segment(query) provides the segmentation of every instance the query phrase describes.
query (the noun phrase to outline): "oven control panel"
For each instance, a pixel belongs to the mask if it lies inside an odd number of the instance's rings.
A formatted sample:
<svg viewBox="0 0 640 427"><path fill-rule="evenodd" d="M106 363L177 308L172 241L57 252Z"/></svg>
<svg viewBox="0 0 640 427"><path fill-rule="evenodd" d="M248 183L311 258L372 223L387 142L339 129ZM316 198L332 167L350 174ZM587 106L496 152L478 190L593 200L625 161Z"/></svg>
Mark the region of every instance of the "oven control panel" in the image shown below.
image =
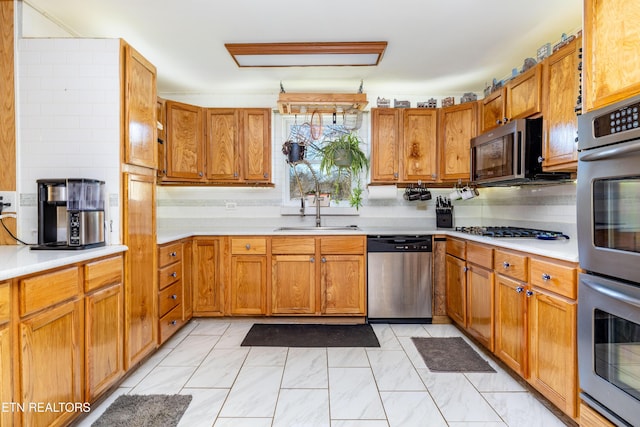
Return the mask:
<svg viewBox="0 0 640 427"><path fill-rule="evenodd" d="M595 117L593 123L595 137L601 137L619 133L635 129L640 127L639 112L640 114L640 102L637 102L609 112L600 116Z"/></svg>

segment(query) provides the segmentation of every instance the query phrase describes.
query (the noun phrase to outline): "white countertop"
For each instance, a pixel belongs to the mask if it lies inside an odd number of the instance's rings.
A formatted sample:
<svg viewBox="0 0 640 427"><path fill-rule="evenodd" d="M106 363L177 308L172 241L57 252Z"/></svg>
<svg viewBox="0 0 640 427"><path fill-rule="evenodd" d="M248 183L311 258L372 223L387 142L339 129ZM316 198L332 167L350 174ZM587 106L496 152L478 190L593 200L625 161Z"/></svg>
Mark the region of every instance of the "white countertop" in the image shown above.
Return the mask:
<svg viewBox="0 0 640 427"><path fill-rule="evenodd" d="M122 252L127 250L127 246L121 245L114 245L88 249L76 250L32 250L27 246L5 245L0 245L0 280L4 280L51 269L104 256L110 255Z"/></svg>
<svg viewBox="0 0 640 427"><path fill-rule="evenodd" d="M577 238L568 239L560 238L556 240L542 240L534 238L497 238L478 236L446 229L404 226L398 227L361 227L357 230L324 230L320 231L312 229L306 230L276 231L275 227L225 227L209 227L197 230L173 229L159 229L157 235L158 243L162 244L193 236L258 235L424 235L428 234L453 236L469 240L487 244L549 257L572 262L578 262L578 251Z"/></svg>

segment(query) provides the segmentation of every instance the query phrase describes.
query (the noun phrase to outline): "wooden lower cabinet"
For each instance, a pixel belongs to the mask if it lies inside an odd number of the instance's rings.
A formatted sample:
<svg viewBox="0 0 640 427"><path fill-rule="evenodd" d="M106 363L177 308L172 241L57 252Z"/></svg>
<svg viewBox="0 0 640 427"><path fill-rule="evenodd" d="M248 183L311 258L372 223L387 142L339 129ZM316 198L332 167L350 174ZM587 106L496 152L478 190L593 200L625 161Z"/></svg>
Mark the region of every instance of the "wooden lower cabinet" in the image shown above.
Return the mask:
<svg viewBox="0 0 640 427"><path fill-rule="evenodd" d="M516 280L497 274L495 281L495 354L512 369L521 376L526 378L527 372L527 331L528 327L526 313L525 284Z"/></svg>
<svg viewBox="0 0 640 427"><path fill-rule="evenodd" d="M577 344L577 302L554 295L535 288L527 291L529 327L529 382L548 399L564 412L572 417L577 417L578 401Z"/></svg>
<svg viewBox="0 0 640 427"><path fill-rule="evenodd" d="M316 289L315 282L316 270L315 253L300 255L272 255L272 314L316 314Z"/></svg>
<svg viewBox="0 0 640 427"><path fill-rule="evenodd" d="M124 375L123 362L123 310L122 283L117 283L86 296L85 301L85 344L86 348L85 381L85 397L86 401L92 401Z"/></svg>
<svg viewBox="0 0 640 427"><path fill-rule="evenodd" d="M579 423L580 427L615 427L612 423L592 408L585 403L581 401L579 412L580 412Z"/></svg>
<svg viewBox="0 0 640 427"><path fill-rule="evenodd" d="M227 239L224 237L198 237L191 243L192 249L191 276L193 291L193 316L220 316L224 314L224 295L226 244Z"/></svg>
<svg viewBox="0 0 640 427"><path fill-rule="evenodd" d="M345 255L322 255L321 260L321 283L320 287L322 292L321 307L322 314L339 315L366 315L365 261L364 255Z"/></svg>
<svg viewBox="0 0 640 427"><path fill-rule="evenodd" d="M232 255L231 258L229 300L229 312L233 315L261 315L266 314L267 257L263 255Z"/></svg>
<svg viewBox="0 0 640 427"><path fill-rule="evenodd" d="M467 293L466 304L467 312L466 316L468 332L482 344L491 351L494 351L494 276L493 271L470 263L467 268Z"/></svg>
<svg viewBox="0 0 640 427"><path fill-rule="evenodd" d="M82 350L82 301L77 298L52 308L44 310L22 321L19 330L20 374L21 394L17 401L24 402L43 402L47 403L66 402L84 402L82 382L83 375ZM20 412L21 425L32 427L65 425L75 416L75 412L33 411Z"/></svg>
<svg viewBox="0 0 640 427"><path fill-rule="evenodd" d="M446 303L447 313L449 317L462 327L466 327L466 264L464 260L447 254L445 259L446 271Z"/></svg>

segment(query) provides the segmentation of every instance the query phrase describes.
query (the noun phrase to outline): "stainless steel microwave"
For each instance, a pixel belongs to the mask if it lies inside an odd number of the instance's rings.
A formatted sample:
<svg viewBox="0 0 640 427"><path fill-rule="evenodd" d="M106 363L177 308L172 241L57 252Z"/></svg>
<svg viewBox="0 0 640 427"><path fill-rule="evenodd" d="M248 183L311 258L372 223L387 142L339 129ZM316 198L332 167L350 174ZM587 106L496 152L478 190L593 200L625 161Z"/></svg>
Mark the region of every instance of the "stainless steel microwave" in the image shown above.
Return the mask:
<svg viewBox="0 0 640 427"><path fill-rule="evenodd" d="M542 172L542 118L536 119L517 119L490 131L471 139L471 163L472 179L476 184L491 185L509 185L544 182L551 180L561 180L570 178L570 174L558 172Z"/></svg>

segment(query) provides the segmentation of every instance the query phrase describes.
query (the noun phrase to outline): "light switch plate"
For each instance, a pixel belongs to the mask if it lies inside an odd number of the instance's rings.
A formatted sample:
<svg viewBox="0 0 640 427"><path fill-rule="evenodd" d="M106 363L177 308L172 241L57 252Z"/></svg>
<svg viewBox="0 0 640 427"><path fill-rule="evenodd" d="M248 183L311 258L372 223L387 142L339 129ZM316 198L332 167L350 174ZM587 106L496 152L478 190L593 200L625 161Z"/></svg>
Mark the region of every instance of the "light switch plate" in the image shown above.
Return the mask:
<svg viewBox="0 0 640 427"><path fill-rule="evenodd" d="M16 193L18 192L12 191L0 191L1 203L10 203L10 206L4 206L2 210L3 213L16 213L17 208L16 201Z"/></svg>

